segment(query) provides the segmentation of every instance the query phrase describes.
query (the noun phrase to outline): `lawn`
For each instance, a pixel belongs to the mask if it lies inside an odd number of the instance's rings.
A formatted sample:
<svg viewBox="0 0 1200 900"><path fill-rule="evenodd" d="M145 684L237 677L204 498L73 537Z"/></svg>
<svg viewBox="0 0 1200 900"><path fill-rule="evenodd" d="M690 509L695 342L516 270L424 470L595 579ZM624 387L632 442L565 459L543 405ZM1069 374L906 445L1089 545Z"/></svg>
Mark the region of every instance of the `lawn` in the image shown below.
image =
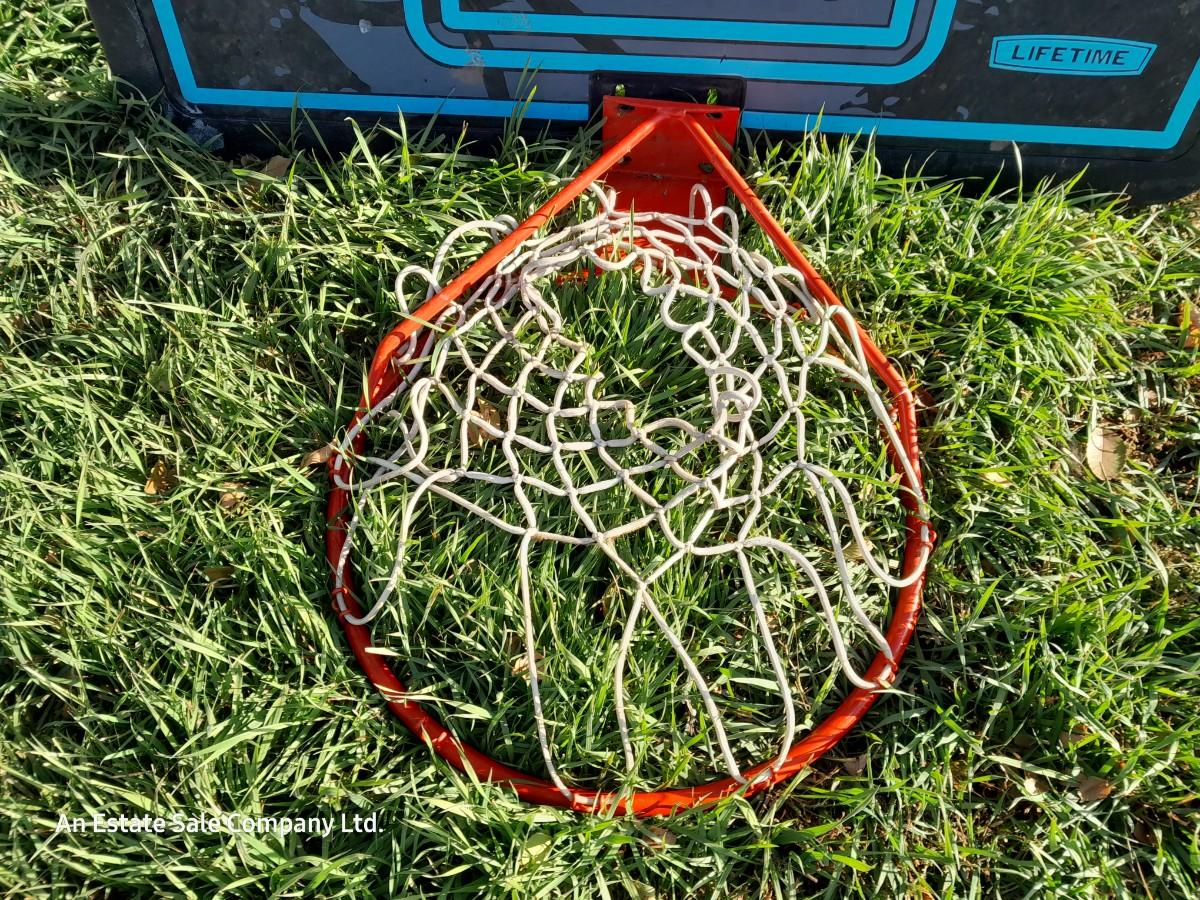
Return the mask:
<svg viewBox="0 0 1200 900"><path fill-rule="evenodd" d="M40 0L0 7L0 714L0 890L11 896L387 896L835 897L1196 896L1200 891L1200 625L1200 227L1194 202L1140 210L1078 188L1027 185L1020 191L879 175L873 156L815 139L743 153L740 169L919 393L924 466L939 544L930 564L924 613L898 685L831 754L785 787L660 821L588 817L519 804L509 792L455 775L395 721L356 667L330 608L322 535L326 472L308 463L349 420L375 343L403 314L391 286L404 265L429 262L440 243L462 220L528 212L583 166L594 149L583 140L509 139L497 159L444 139L364 134L344 157L279 146L287 163L222 158L198 147L146 105L115 93L81 1ZM469 690L492 683L452 653L451 638L479 637L479 661L501 663L513 610L500 601L409 635L399 671L460 701L456 725L484 744L509 734L512 758L538 769L526 706ZM56 831L60 816L201 814L377 816L377 832L268 836L198 832L155 835Z"/></svg>

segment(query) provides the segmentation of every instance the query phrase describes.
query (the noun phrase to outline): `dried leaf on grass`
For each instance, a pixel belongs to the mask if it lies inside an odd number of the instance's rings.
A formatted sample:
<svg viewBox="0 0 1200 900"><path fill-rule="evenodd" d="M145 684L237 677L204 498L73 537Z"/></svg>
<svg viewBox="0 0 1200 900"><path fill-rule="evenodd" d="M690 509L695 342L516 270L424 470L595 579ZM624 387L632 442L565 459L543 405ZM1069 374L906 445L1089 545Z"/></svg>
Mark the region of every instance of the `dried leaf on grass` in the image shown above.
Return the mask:
<svg viewBox="0 0 1200 900"><path fill-rule="evenodd" d="M1060 733L1059 738L1059 743L1065 747L1071 747L1080 743L1090 736L1091 732L1089 728L1082 723L1075 723L1071 728Z"/></svg>
<svg viewBox="0 0 1200 900"><path fill-rule="evenodd" d="M852 540L842 548L843 556L849 562L861 561L865 558L857 540ZM875 546L871 540L864 537L863 542L868 553L874 552Z"/></svg>
<svg viewBox="0 0 1200 900"><path fill-rule="evenodd" d="M529 661L527 653L522 653L514 659L512 663L511 670L514 675L523 675L528 678ZM541 653L535 652L534 657L535 664L540 663L544 657Z"/></svg>
<svg viewBox="0 0 1200 900"><path fill-rule="evenodd" d="M998 487L1008 488L1013 486L1012 480L1005 474L1001 472L989 470L981 473L984 480Z"/></svg>
<svg viewBox="0 0 1200 900"><path fill-rule="evenodd" d="M1088 468L1097 478L1107 481L1117 479L1124 469L1127 453L1125 441L1117 431L1106 425L1096 424L1089 432L1085 454Z"/></svg>
<svg viewBox="0 0 1200 900"><path fill-rule="evenodd" d="M232 566L211 566L203 568L204 574L210 585L217 585L228 582L231 580L235 570Z"/></svg>
<svg viewBox="0 0 1200 900"><path fill-rule="evenodd" d="M178 478L173 465L169 461L160 459L152 467L144 487L145 494L160 496L168 494L178 486Z"/></svg>
<svg viewBox="0 0 1200 900"><path fill-rule="evenodd" d="M929 390L923 386L917 385L912 391L913 397L918 410L934 410L938 405L937 400Z"/></svg>
<svg viewBox="0 0 1200 900"><path fill-rule="evenodd" d="M286 177L292 165L292 158L276 155L271 157L263 167L261 171L264 174L277 179Z"/></svg>
<svg viewBox="0 0 1200 900"><path fill-rule="evenodd" d="M1039 796L1045 794L1047 790L1047 785L1042 779L1035 775L1031 774L1026 774L1023 779L1023 785L1026 793L1030 796Z"/></svg>
<svg viewBox="0 0 1200 900"><path fill-rule="evenodd" d="M237 512L243 507L247 499L247 495L243 492L239 490L227 490L220 497L218 503L219 508L224 512L230 514Z"/></svg>
<svg viewBox="0 0 1200 900"><path fill-rule="evenodd" d="M336 451L336 447L333 443L329 443L315 450L310 452L303 457L301 461L301 467L305 468L320 465L326 464Z"/></svg>
<svg viewBox="0 0 1200 900"><path fill-rule="evenodd" d="M1080 799L1084 802L1095 802L1105 799L1113 793L1114 785L1108 780L1094 776L1082 776L1078 781L1076 787Z"/></svg>
<svg viewBox="0 0 1200 900"><path fill-rule="evenodd" d="M490 402L481 399L477 402L477 407L467 424L467 437L468 445L472 447L480 447L484 442L496 439L481 422L496 428L500 427L500 417L499 410Z"/></svg>
<svg viewBox="0 0 1200 900"><path fill-rule="evenodd" d="M662 852L675 847L678 843L678 837L674 832L659 826L649 826L646 830L644 842L649 849L656 852Z"/></svg>
<svg viewBox="0 0 1200 900"><path fill-rule="evenodd" d="M866 754L851 758L842 760L843 767L847 774L854 775L860 775L865 771L868 763L868 758Z"/></svg>
<svg viewBox="0 0 1200 900"><path fill-rule="evenodd" d="M1139 819L1134 821L1132 832L1134 839L1142 843L1152 845L1157 844L1157 839L1154 831L1150 825Z"/></svg>

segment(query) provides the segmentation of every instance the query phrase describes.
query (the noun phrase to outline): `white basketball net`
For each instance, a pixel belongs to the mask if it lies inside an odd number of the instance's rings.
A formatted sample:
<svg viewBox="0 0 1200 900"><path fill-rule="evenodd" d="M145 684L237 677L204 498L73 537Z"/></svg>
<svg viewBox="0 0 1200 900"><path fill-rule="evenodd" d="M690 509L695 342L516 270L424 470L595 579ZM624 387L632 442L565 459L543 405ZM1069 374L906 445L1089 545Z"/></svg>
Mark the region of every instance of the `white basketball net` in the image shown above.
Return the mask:
<svg viewBox="0 0 1200 900"><path fill-rule="evenodd" d="M783 733L775 766L786 758L798 729L791 690L748 558L754 550L776 552L803 571L820 603L839 664L850 682L867 689L887 688L895 674L891 666L875 684L854 670L830 595L811 560L760 522L763 501L789 479L806 479L816 497L838 572L841 600L868 639L890 660L892 655L881 628L867 615L851 582L846 553L862 561L880 583L897 589L919 579L929 552L928 532L919 536L925 554L908 578L895 577L865 537L849 491L840 477L806 457L805 407L810 370L824 366L857 388L904 469L907 485L919 484L867 362L849 311L815 301L799 271L739 246L738 218L697 185L690 216L618 212L611 195L593 188L599 212L585 221L525 242L460 302L452 305L396 355L399 364L415 360L398 389L381 399L344 438L338 450L354 465L339 486L350 490L355 505L335 579L340 588L366 496L393 481L407 486L392 571L368 612L354 623L368 623L389 602L406 567L405 547L419 502L433 494L515 537L526 659L538 737L549 776L567 797L572 794L554 767L541 700L528 557L535 541L592 546L607 555L633 592L614 671L616 714L628 767L635 759L625 708L625 667L639 618L646 612L663 633L704 702L725 767L735 779L744 780L708 683L651 595L653 584L685 557L735 557L783 707ZM553 297L565 274L589 270L637 272L641 292L657 301L662 321L707 380L708 408L700 423L672 417L641 423L637 398L605 395L605 375L584 343L573 340ZM430 268L408 266L397 278L397 296L405 303L404 283L415 275L427 284L426 300L441 290L443 266L458 242L471 232L490 232L497 240L517 227L517 220L503 216L464 225L447 236ZM352 457L351 441L383 415L399 419L399 448L389 455ZM647 571L622 556L623 540L646 529L658 529L673 550ZM609 492L628 492L641 513L623 521L605 523L599 499ZM573 517L570 529L545 524L538 515L543 495L568 501ZM510 503L486 509L471 495L471 485L498 487ZM763 383L777 384L784 404L763 410ZM530 473L529 456L551 460L555 478ZM843 549L837 535L846 525L858 550ZM693 509L689 528L680 532L678 510ZM716 516L731 522L720 539L713 539ZM501 357L511 362L507 380L494 372ZM917 497L918 517L927 519L924 497ZM434 430L431 419L453 426ZM777 446L783 433L794 446ZM767 466L763 450L774 449Z"/></svg>

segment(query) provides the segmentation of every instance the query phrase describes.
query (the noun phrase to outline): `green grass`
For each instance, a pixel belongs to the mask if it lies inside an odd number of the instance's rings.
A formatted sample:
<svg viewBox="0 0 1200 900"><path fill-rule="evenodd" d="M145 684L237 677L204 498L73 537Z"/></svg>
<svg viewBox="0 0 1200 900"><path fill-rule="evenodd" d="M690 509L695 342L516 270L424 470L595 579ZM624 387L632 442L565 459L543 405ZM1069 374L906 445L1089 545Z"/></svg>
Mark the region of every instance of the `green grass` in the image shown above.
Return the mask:
<svg viewBox="0 0 1200 900"><path fill-rule="evenodd" d="M507 792L454 777L392 719L364 682L329 611L321 532L325 474L299 464L345 424L376 341L400 316L390 285L401 266L423 261L460 220L528 210L583 164L586 145L514 140L498 161L443 143L362 140L345 159L299 154L287 178L273 179L199 150L142 104L116 98L80 2L44 2L0 8L0 617L0 887L16 897L193 895L450 896L1196 896L1200 858L1196 617L1200 614L1200 360L1176 321L1181 302L1200 291L1199 231L1191 203L1144 211L1052 187L1004 195L878 175L872 158L811 142L740 159L760 193L900 368L926 391L922 438L939 546L931 565L926 609L899 686L833 754L783 789L655 824L589 818L517 804ZM310 836L53 834L58 815L219 812L277 815L380 811L380 833ZM1102 482L1077 462L1096 422L1118 429L1130 447L1121 477ZM509 614L501 604L477 610L477 637L492 642ZM149 495L143 487L158 462L179 480L170 492ZM515 707L508 726L528 729Z"/></svg>

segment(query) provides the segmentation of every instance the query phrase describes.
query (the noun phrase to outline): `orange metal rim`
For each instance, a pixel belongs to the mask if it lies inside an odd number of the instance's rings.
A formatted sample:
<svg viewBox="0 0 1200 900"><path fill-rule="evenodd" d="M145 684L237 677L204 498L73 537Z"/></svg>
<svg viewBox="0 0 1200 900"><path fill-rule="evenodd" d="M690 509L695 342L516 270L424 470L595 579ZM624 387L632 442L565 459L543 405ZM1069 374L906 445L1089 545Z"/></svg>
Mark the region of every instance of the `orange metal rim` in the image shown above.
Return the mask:
<svg viewBox="0 0 1200 900"><path fill-rule="evenodd" d="M352 565L346 565L342 586L333 585L333 606L361 669L384 697L393 714L456 770L473 773L480 781L507 785L524 801L594 813L650 817L714 803L738 793L748 797L794 776L831 749L869 710L881 692L855 687L829 716L793 747L783 764L763 763L742 773L749 785L727 777L692 787L628 793L574 789L570 798L549 781L510 767L458 739L438 718L413 699L381 654L373 653L370 628L347 620L363 613L354 596ZM405 362L396 355L420 331L491 272L500 261L567 207L664 124L692 139L725 184L734 193L790 265L803 273L814 296L830 306L842 304L748 185L701 120L716 109L710 106L619 99L621 103L650 109L651 113L613 142L579 176L382 339L368 373L368 386L349 428L398 386ZM909 484L899 463L891 460L909 491L903 495L907 509L902 578L914 574L934 536L930 524L919 517L915 497L922 494L915 408L908 385L862 328L855 324L869 366L891 393L898 434L919 483ZM863 677L872 682L898 667L919 619L925 574L899 590L886 636L895 663L878 653ZM326 556L335 567L344 550L350 495L334 481L327 498ZM329 474L349 478L350 466L341 454L329 459ZM361 454L367 443L361 430L352 443L353 454Z"/></svg>

